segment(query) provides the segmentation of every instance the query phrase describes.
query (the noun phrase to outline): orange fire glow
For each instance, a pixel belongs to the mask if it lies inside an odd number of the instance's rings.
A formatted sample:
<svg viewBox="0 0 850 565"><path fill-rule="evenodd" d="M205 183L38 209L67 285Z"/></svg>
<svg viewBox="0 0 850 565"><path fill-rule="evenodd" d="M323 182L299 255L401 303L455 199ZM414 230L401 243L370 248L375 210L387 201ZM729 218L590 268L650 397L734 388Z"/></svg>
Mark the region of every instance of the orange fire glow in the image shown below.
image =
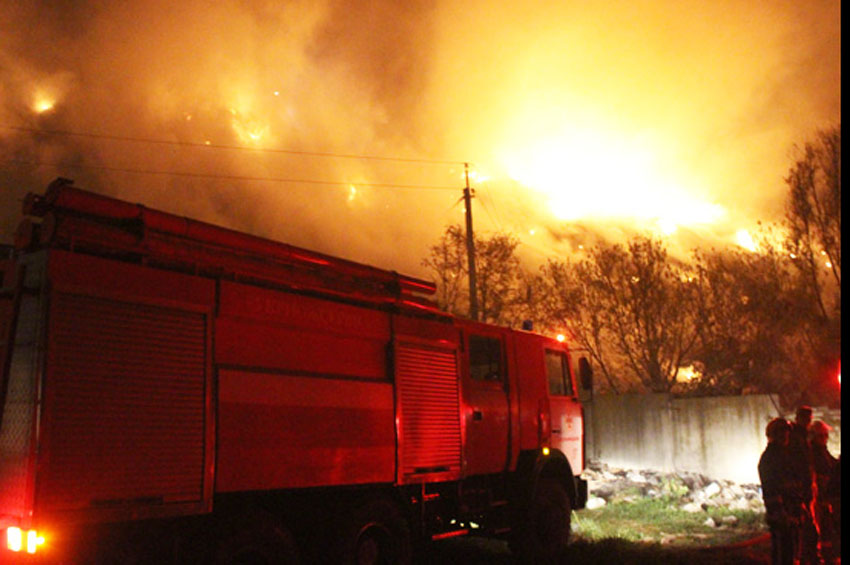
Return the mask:
<svg viewBox="0 0 850 565"><path fill-rule="evenodd" d="M241 142L247 145L257 146L267 138L271 127L266 123L261 122L259 119L247 116L231 108L232 119L231 125L239 140Z"/></svg>
<svg viewBox="0 0 850 565"><path fill-rule="evenodd" d="M33 111L39 114L47 112L51 110L56 106L56 98L45 91L40 90L35 93L31 107Z"/></svg>
<svg viewBox="0 0 850 565"><path fill-rule="evenodd" d="M666 235L674 233L680 225L713 224L726 218L726 212L723 207L700 198L690 185L694 179L679 179L668 172L673 168L665 164L651 142L631 140L620 133L603 129L581 129L564 125L559 131L541 132L539 128L528 127L535 119L523 119L523 127L514 130L507 136L511 140L500 153L511 177L541 194L547 201L552 215L559 220L573 220L582 218L607 219L633 219ZM541 122L547 116L544 111L535 121Z"/></svg>
<svg viewBox="0 0 850 565"><path fill-rule="evenodd" d="M37 3L15 3L6 20L11 33L0 36L0 125L21 126L21 108L57 129L90 134L37 145L32 162L78 165L78 169L40 167L7 171L8 192L0 191L0 210L13 209L24 194L60 175L157 207L354 259L425 276L419 260L463 209L455 205L465 184L463 162L469 162L476 231L520 234L528 263L568 253L599 240L623 241L636 232L650 231L685 253L700 245L737 244L753 250L753 221L781 219L789 148L840 117L840 3L807 0L636 2L447 1L403 3L379 0L352 9L340 2L166 2L106 3L95 11L83 0L42 15ZM32 133L0 131L10 153L30 147ZM181 147L106 142L109 135L182 143ZM9 214L2 219L0 243L13 238L14 222ZM57 44L70 22L79 23L73 43ZM397 189L404 186L457 187L457 191ZM390 157L386 160L336 159L336 155ZM307 179L311 183L281 182L277 179ZM246 183L235 178L276 180Z"/></svg>
<svg viewBox="0 0 850 565"><path fill-rule="evenodd" d="M755 252L758 248L758 246L750 233L747 229L741 229L736 232L736 243L741 247L750 251Z"/></svg>

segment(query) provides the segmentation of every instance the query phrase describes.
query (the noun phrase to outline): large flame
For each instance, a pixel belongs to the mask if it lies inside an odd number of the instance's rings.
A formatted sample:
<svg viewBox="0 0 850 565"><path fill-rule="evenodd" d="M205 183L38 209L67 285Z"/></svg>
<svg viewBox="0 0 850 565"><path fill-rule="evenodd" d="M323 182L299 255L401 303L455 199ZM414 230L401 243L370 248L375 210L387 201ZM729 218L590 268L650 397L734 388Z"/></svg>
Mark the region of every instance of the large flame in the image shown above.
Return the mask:
<svg viewBox="0 0 850 565"><path fill-rule="evenodd" d="M701 199L689 180L677 178L672 172L671 163L665 163L650 140L629 139L622 133L568 126L561 130L542 136L529 132L510 135L511 142L501 153L510 177L546 195L551 213L560 220L593 219L632 219L670 235L680 225L711 224L725 219L726 212L722 206Z"/></svg>

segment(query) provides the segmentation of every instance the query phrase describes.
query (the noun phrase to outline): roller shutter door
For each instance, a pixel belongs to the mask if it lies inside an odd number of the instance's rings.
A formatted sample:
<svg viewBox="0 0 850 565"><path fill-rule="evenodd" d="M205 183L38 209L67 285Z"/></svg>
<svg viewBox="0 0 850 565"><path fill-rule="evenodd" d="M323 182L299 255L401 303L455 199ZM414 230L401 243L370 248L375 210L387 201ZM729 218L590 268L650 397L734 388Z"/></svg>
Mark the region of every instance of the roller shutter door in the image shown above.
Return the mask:
<svg viewBox="0 0 850 565"><path fill-rule="evenodd" d="M402 478L432 473L459 473L461 464L461 436L456 351L416 345L399 344L396 348L396 372L400 409L400 467Z"/></svg>
<svg viewBox="0 0 850 565"><path fill-rule="evenodd" d="M45 450L36 488L40 506L60 510L115 505L124 506L198 501L203 497L205 417L205 389L207 349L206 314L172 308L56 292L52 300L50 315L50 336L45 393Z"/></svg>

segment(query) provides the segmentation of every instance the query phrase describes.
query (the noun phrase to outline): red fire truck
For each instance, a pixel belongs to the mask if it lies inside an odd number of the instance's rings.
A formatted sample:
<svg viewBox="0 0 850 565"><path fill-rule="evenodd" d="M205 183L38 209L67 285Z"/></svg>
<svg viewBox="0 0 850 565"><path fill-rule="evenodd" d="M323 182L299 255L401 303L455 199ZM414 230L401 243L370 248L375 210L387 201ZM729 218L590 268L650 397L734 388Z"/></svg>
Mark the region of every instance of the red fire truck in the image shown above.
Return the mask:
<svg viewBox="0 0 850 565"><path fill-rule="evenodd" d="M427 297L436 289L428 282L181 217L72 187L71 181L57 178L42 195L28 195L14 251L0 262L0 501L1 561L80 563L198 562L229 563L328 562L405 563L418 542L464 535L506 536L517 551L532 558L557 552L568 540L571 510L585 505L582 415L567 345L541 335L456 318L438 310Z"/></svg>

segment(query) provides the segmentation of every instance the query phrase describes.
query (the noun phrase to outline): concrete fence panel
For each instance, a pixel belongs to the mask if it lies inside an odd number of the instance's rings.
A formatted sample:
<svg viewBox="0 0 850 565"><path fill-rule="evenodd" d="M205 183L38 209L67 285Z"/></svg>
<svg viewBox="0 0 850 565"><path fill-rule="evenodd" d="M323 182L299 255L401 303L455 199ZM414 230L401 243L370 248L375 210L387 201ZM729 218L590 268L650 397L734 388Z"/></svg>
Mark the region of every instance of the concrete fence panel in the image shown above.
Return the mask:
<svg viewBox="0 0 850 565"><path fill-rule="evenodd" d="M766 445L764 430L768 421L779 414L777 400L768 395L692 398L675 398L666 394L598 396L585 405L587 441L587 457L618 468L651 469L667 472L685 471L701 473L712 478L732 480L739 483L758 483L757 462ZM840 438L840 414L829 419L833 427L830 448L836 445L835 440Z"/></svg>
<svg viewBox="0 0 850 565"><path fill-rule="evenodd" d="M766 446L765 425L778 413L769 396L763 395L743 396L676 399L672 401L673 421L673 450L674 470L697 471L709 477L732 480L739 483L758 483L757 467L759 456Z"/></svg>

